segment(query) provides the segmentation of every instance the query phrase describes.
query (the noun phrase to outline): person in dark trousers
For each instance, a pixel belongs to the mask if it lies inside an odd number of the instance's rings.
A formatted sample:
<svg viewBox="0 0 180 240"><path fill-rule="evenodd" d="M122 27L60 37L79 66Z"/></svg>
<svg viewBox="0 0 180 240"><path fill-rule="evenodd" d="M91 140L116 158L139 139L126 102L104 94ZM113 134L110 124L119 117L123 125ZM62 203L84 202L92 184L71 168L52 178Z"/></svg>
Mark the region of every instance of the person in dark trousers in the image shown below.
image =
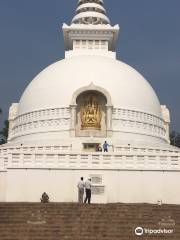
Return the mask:
<svg viewBox="0 0 180 240"><path fill-rule="evenodd" d="M89 205L91 202L91 187L92 187L91 183L91 179L88 179L85 183L86 199L85 197L84 203L87 203L87 200Z"/></svg>
<svg viewBox="0 0 180 240"><path fill-rule="evenodd" d="M78 201L79 203L83 203L84 190L85 184L84 186L84 181L82 180L84 180L82 176L81 178L77 185L78 189Z"/></svg>
<svg viewBox="0 0 180 240"><path fill-rule="evenodd" d="M108 152L109 145L106 140L103 145L103 150L104 152Z"/></svg>

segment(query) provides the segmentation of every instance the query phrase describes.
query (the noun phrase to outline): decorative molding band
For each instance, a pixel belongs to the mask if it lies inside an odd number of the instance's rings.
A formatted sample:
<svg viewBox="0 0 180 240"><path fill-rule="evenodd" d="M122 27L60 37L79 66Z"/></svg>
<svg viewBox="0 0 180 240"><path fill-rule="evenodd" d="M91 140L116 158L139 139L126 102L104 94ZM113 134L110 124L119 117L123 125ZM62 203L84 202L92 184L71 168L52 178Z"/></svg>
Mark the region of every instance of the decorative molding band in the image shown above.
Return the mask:
<svg viewBox="0 0 180 240"><path fill-rule="evenodd" d="M165 138L166 134L165 125L163 119L160 118L151 114L131 110L114 108L113 111L112 123L112 127L114 131L126 131L134 133L146 134L163 138Z"/></svg>
<svg viewBox="0 0 180 240"><path fill-rule="evenodd" d="M164 127L164 120L152 114L150 114L138 111L125 109L115 108L113 108L113 119L126 119L135 121L140 122L146 123L154 125L161 127Z"/></svg>
<svg viewBox="0 0 180 240"><path fill-rule="evenodd" d="M15 119L12 123L12 128L10 132L9 140L13 139L19 136L34 133L41 131L43 132L50 130L62 131L66 131L70 129L71 121L71 108L67 107L57 108L40 110L27 113L19 116L15 118ZM134 133L146 134L163 138L165 138L166 132L164 122L164 120L158 117L151 114L125 109L113 108L112 121L112 127L113 131L121 131L125 132L130 131Z"/></svg>
<svg viewBox="0 0 180 240"><path fill-rule="evenodd" d="M23 124L39 120L52 119L58 118L61 117L66 118L70 118L70 109L68 107L64 107L62 108L57 108L47 109L39 110L31 112L18 116L15 120L15 125Z"/></svg>
<svg viewBox="0 0 180 240"><path fill-rule="evenodd" d="M70 124L70 109L68 108L54 108L52 109L48 109L36 111L28 113L18 116L15 120L12 125L12 131L11 129L9 140L16 137L21 135L22 134L28 134L38 132L36 131L51 130L53 127L57 130L69 130Z"/></svg>

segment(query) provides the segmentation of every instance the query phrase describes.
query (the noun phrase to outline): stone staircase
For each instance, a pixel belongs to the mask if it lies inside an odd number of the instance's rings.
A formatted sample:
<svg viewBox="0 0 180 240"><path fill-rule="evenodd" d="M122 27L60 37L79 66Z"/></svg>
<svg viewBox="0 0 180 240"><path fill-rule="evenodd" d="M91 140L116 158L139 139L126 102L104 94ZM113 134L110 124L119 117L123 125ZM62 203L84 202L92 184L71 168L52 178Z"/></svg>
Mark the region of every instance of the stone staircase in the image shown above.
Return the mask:
<svg viewBox="0 0 180 240"><path fill-rule="evenodd" d="M0 203L0 240L121 240L152 239L157 240L161 239L176 240L180 240L180 206L174 205L161 205L163 206L144 204L113 204L101 205L97 204L87 205L81 205L73 203L50 203L46 204L36 203ZM135 228L140 227L155 230L169 230L173 233L163 233L151 234L145 233L139 237L135 233Z"/></svg>

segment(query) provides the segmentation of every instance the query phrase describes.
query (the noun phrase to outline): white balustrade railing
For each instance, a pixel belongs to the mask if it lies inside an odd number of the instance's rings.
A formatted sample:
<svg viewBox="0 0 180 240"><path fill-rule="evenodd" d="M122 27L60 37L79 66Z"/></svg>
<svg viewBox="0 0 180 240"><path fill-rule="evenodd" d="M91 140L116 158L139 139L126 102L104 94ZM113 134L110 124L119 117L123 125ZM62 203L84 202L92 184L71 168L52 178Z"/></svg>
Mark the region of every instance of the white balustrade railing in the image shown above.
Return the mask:
<svg viewBox="0 0 180 240"><path fill-rule="evenodd" d="M2 171L6 171L8 163L8 155L6 154L0 154L0 173Z"/></svg>
<svg viewBox="0 0 180 240"><path fill-rule="evenodd" d="M52 168L61 169L104 169L127 170L175 170L180 171L180 150L176 148L171 147L165 148L144 147L126 146L121 146L114 148L110 152L106 153L98 152L82 152L72 151L72 146L70 145L60 146L56 145L52 146L33 146L29 145L27 146L16 146L0 147L0 171L4 171L8 168L33 168L54 169Z"/></svg>
<svg viewBox="0 0 180 240"><path fill-rule="evenodd" d="M110 153L79 153L75 152L50 154L51 153L32 153L14 152L8 154L8 168L37 168L54 169L52 168L61 169L101 169L138 170L175 170L180 171L180 155L175 154L157 155L138 155Z"/></svg>

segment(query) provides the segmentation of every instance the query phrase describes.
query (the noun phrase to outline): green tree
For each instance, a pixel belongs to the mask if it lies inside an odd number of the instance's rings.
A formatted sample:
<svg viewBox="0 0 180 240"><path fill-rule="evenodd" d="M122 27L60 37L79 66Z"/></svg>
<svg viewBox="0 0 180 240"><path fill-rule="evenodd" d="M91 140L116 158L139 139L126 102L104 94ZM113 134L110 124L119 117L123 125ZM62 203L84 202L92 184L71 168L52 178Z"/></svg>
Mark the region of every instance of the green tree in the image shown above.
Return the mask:
<svg viewBox="0 0 180 240"><path fill-rule="evenodd" d="M4 121L4 126L2 130L0 132L0 144L4 144L7 143L8 136L9 126L9 121L7 120Z"/></svg>
<svg viewBox="0 0 180 240"><path fill-rule="evenodd" d="M176 132L177 131L172 131L170 134L170 141L171 145L175 146L180 148L180 133Z"/></svg>
<svg viewBox="0 0 180 240"><path fill-rule="evenodd" d="M4 125L2 129L1 131L0 129L0 145L6 143L8 138L9 124L8 120L6 120L5 122L4 120ZM2 115L2 110L0 107L0 115Z"/></svg>

